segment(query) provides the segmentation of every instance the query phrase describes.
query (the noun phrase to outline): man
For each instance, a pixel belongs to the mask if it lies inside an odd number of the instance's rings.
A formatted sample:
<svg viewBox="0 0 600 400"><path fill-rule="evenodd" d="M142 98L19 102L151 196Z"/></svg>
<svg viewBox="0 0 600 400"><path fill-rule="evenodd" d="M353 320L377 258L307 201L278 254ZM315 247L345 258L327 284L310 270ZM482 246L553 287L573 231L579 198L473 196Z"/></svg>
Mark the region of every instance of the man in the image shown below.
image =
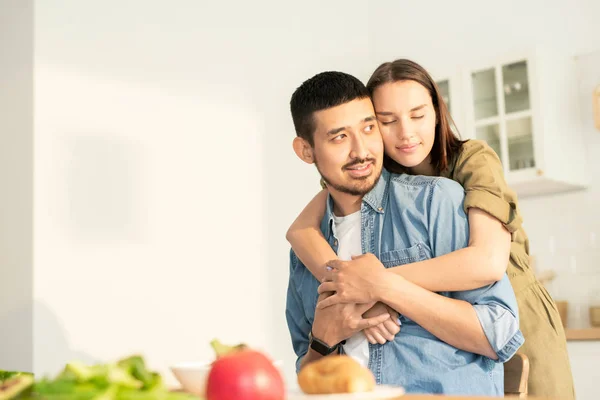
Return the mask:
<svg viewBox="0 0 600 400"><path fill-rule="evenodd" d="M507 277L494 284L477 290L434 294L395 275L386 277L389 281L388 288L376 294L378 300L403 314L402 332L385 345L365 343L358 332L389 319L388 313L364 319L363 315L373 304L340 304L316 309L319 283L291 251L286 316L297 360L297 370L318 358L343 351L360 360L366 354L364 362L373 373L378 384L402 385L408 392L486 395L503 395L503 362L511 358L524 340L519 328L516 300ZM462 187L449 179L391 174L382 168L383 145L368 92L362 83L352 76L337 72L326 72L309 79L296 90L291 100L291 110L298 137L294 141L294 151L304 161L315 165L329 189L329 203L320 228L335 252L372 253L387 267L413 262L451 252L468 245L468 221L462 206L464 195ZM378 270L368 270L369 274L379 274Z"/></svg>

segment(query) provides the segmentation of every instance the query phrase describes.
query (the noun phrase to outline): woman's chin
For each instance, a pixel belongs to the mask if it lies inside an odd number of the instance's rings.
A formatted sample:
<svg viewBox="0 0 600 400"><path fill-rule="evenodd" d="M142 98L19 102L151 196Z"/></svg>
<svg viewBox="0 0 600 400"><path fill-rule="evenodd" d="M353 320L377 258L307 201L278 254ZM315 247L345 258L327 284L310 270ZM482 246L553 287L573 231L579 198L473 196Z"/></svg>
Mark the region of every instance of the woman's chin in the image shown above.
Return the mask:
<svg viewBox="0 0 600 400"><path fill-rule="evenodd" d="M421 157L396 157L391 159L395 160L394 161L405 168L413 168L418 166L422 164L425 158Z"/></svg>

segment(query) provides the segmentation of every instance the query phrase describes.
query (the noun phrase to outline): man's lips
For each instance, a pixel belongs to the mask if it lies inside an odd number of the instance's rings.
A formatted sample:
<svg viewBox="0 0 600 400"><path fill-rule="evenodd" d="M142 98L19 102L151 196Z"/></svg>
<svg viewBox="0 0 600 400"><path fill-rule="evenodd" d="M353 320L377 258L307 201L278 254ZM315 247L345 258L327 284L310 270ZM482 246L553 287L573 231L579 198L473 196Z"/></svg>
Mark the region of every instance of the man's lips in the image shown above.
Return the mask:
<svg viewBox="0 0 600 400"><path fill-rule="evenodd" d="M356 164L352 166L348 167L346 167L346 169L350 174L351 175L357 177L367 176L368 175L372 172L373 168L373 162L365 162L367 163Z"/></svg>

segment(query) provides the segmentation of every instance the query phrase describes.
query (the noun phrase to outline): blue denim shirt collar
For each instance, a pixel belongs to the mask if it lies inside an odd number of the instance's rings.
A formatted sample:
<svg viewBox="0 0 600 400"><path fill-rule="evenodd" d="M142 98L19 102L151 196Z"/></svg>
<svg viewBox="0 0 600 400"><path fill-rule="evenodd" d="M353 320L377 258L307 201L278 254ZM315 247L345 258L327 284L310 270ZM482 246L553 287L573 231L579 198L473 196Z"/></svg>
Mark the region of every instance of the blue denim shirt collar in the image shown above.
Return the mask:
<svg viewBox="0 0 600 400"><path fill-rule="evenodd" d="M376 213L383 213L385 209L385 200L387 197L388 182L391 174L383 167L381 175L375 186L363 197L362 202L372 208ZM325 237L328 238L332 236L333 219L334 215L333 211L334 207L334 201L331 195L328 195L326 211L323 219L321 223L321 230L325 233Z"/></svg>

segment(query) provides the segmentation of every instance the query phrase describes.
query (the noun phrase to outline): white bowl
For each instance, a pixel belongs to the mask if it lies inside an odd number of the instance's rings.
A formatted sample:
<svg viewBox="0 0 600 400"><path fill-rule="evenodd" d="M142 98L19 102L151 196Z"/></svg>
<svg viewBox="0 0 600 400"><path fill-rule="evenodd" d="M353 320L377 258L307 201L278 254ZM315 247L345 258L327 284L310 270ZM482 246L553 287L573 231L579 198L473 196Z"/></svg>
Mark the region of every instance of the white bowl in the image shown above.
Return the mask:
<svg viewBox="0 0 600 400"><path fill-rule="evenodd" d="M207 378L213 362L183 362L170 367L170 370L179 382L184 391L190 393L197 395L204 396ZM282 361L274 361L273 365L277 367L281 372Z"/></svg>

